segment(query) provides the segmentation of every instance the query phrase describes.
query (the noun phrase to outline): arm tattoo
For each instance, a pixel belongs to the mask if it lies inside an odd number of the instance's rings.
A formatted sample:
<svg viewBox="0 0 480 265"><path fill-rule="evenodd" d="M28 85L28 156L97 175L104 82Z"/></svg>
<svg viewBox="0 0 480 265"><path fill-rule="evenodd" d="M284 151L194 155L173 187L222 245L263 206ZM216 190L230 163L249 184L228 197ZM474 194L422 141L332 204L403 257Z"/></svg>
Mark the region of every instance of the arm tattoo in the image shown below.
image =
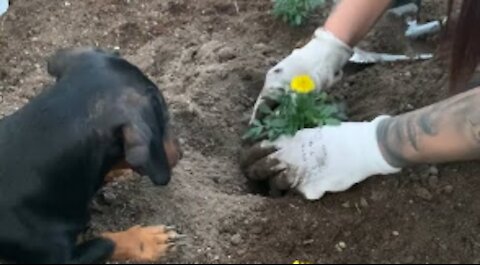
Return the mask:
<svg viewBox="0 0 480 265"><path fill-rule="evenodd" d="M480 158L480 87L416 111L382 121L378 126L377 137L380 147L385 158L392 166L401 167L419 163L436 163L457 161Z"/></svg>

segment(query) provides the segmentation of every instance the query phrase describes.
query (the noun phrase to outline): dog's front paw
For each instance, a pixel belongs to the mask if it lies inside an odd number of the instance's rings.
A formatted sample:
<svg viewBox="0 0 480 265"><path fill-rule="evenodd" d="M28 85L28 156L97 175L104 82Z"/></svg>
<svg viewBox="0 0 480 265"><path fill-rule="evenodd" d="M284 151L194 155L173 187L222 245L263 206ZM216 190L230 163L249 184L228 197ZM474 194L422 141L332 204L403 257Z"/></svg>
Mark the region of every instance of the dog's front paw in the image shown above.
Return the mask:
<svg viewBox="0 0 480 265"><path fill-rule="evenodd" d="M175 246L175 241L184 237L176 233L171 227L161 226L154 226L148 227L134 226L126 231L115 233L106 233L102 236L109 239L115 243L115 249L111 260L120 261L149 262L154 262L166 256Z"/></svg>

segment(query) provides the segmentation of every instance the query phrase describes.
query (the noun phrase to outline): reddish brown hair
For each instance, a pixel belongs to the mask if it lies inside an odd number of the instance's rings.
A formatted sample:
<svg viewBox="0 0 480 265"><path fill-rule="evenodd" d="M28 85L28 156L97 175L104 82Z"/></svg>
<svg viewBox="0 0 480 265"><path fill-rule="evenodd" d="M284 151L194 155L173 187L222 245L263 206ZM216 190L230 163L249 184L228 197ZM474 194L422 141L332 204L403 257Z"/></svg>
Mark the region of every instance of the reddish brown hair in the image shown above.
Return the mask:
<svg viewBox="0 0 480 265"><path fill-rule="evenodd" d="M450 50L450 83L449 85L451 93L458 93L466 89L467 84L472 76L480 60L480 0L449 0L449 17L447 27L448 47Z"/></svg>

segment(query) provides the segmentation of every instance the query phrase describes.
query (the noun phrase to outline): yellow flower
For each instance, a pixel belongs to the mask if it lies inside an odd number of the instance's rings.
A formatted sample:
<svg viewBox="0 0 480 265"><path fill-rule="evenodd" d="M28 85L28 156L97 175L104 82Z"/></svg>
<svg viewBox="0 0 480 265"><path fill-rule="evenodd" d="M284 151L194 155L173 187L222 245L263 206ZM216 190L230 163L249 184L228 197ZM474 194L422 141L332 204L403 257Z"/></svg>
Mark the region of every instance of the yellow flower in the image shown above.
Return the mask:
<svg viewBox="0 0 480 265"><path fill-rule="evenodd" d="M293 78L290 85L291 85L291 89L295 92L302 94L307 94L311 92L315 89L315 84L313 80L310 76L306 75L300 75Z"/></svg>
<svg viewBox="0 0 480 265"><path fill-rule="evenodd" d="M302 261L297 260L292 263L293 264L310 264L312 263L306 262L304 262Z"/></svg>

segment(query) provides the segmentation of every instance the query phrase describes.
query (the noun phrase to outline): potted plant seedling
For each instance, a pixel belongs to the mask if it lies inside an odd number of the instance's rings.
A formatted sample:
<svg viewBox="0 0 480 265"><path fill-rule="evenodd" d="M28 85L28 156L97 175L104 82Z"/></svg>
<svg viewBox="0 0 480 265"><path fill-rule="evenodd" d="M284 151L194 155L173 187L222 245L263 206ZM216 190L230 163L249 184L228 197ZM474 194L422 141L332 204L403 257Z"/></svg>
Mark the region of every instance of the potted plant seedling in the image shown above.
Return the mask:
<svg viewBox="0 0 480 265"><path fill-rule="evenodd" d="M310 76L306 75L301 75L293 78L290 84L285 85L289 87L272 99L279 104L274 110L264 104L258 108L264 118L254 120L243 138L246 140L251 140L255 141L263 139L267 139L273 141L282 135L291 136L295 135L297 131L307 128L313 128L326 125L339 125L341 121L346 119L345 115L337 105L329 100L328 96L325 92L316 90L314 82Z"/></svg>
<svg viewBox="0 0 480 265"><path fill-rule="evenodd" d="M274 0L273 13L275 16L281 19L285 22L292 26L300 26L304 24L315 10L323 4L324 4L325 0Z"/></svg>

